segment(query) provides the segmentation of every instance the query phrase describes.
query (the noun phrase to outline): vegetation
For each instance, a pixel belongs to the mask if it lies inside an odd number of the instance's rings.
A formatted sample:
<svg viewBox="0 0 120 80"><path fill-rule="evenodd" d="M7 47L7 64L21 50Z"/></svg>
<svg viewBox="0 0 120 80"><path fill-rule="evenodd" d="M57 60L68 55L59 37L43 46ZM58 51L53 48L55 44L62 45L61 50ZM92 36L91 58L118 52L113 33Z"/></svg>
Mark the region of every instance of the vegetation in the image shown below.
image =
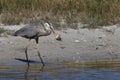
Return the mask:
<svg viewBox="0 0 120 80"><path fill-rule="evenodd" d="M5 32L7 31L2 28L0 28L0 34Z"/></svg>
<svg viewBox="0 0 120 80"><path fill-rule="evenodd" d="M110 25L118 23L120 20L120 0L0 0L0 15L1 13L0 19L3 24L13 24L28 23L40 21L52 21L55 25L60 26L60 23L63 19L67 24L67 26L72 25L70 26L74 26L71 24L81 22L90 25L88 25L85 27L94 28L100 26L106 25Z"/></svg>
<svg viewBox="0 0 120 80"><path fill-rule="evenodd" d="M2 28L0 28L0 37L7 37L7 35L12 35L14 33L12 31L6 30Z"/></svg>

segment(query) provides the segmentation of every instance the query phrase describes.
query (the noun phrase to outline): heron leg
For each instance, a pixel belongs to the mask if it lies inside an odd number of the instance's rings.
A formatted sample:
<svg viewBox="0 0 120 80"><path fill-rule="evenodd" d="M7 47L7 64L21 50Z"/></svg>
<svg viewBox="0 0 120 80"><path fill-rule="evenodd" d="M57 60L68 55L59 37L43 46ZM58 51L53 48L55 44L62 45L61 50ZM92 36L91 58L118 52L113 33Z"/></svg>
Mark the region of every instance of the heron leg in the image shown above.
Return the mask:
<svg viewBox="0 0 120 80"><path fill-rule="evenodd" d="M27 50L30 44L30 39L28 39L27 44L25 48L25 50L26 60L28 61L28 58ZM28 66L29 66L29 62L28 62Z"/></svg>
<svg viewBox="0 0 120 80"><path fill-rule="evenodd" d="M38 42L39 44L39 38L34 39L36 40L36 44L38 55L40 59L42 64L43 64L43 67L45 65L42 58L40 54L39 46Z"/></svg>

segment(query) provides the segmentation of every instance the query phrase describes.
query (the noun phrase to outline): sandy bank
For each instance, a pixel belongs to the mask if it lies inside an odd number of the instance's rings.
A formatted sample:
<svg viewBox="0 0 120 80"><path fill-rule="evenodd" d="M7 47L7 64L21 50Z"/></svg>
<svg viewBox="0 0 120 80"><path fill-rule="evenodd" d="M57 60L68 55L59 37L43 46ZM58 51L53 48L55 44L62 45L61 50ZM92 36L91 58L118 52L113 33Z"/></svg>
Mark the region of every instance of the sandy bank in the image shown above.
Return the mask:
<svg viewBox="0 0 120 80"><path fill-rule="evenodd" d="M45 62L58 62L69 61L78 62L82 60L93 60L107 58L111 59L116 58L120 58L120 28L115 25L114 26L101 28L102 29L90 29L92 30L86 29L80 29L76 30L70 29L58 31L56 32L60 33L63 39L61 42L55 40L52 36L52 35L45 37L41 37L40 40L40 44L39 42L41 54ZM20 37L16 37L9 35L7 36L9 37L0 37L0 64L17 64L24 63L16 60L14 59L16 58L25 59L24 48L26 43L26 39ZM35 41L33 40L31 40L31 44L28 50L29 59L32 60L39 61L39 58L38 58L35 46Z"/></svg>

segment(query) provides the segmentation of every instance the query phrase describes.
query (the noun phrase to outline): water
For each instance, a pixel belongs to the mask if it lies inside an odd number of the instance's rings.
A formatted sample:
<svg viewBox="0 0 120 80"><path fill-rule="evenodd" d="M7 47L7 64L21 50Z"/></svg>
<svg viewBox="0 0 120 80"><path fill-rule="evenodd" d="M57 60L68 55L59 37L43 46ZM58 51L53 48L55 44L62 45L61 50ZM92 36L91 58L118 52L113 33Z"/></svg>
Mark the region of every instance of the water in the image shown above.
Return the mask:
<svg viewBox="0 0 120 80"><path fill-rule="evenodd" d="M29 68L26 64L20 65L12 65L0 66L0 80L119 80L120 78L120 60L100 60L98 61L82 61L78 63L70 62L54 63L46 63L45 67L43 67L40 63L30 64Z"/></svg>

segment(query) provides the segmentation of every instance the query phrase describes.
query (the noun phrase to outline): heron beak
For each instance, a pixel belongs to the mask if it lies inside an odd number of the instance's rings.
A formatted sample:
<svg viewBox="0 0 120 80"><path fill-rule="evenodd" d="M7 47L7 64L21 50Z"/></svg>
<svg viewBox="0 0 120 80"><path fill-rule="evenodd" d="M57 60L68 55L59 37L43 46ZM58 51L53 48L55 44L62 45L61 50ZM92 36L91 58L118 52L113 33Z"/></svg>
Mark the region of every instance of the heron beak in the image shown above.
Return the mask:
<svg viewBox="0 0 120 80"><path fill-rule="evenodd" d="M59 41L62 41L62 39L60 35L56 33L53 33L54 38Z"/></svg>
<svg viewBox="0 0 120 80"><path fill-rule="evenodd" d="M56 40L61 41L62 41L62 39L60 35L54 32L53 35Z"/></svg>
<svg viewBox="0 0 120 80"><path fill-rule="evenodd" d="M58 38L57 36L56 40L61 41L62 41L62 39L60 35L58 35Z"/></svg>
<svg viewBox="0 0 120 80"><path fill-rule="evenodd" d="M51 27L51 30L53 33L54 38L59 41L62 41L62 39L60 35L54 31L54 29L51 25L50 29Z"/></svg>

